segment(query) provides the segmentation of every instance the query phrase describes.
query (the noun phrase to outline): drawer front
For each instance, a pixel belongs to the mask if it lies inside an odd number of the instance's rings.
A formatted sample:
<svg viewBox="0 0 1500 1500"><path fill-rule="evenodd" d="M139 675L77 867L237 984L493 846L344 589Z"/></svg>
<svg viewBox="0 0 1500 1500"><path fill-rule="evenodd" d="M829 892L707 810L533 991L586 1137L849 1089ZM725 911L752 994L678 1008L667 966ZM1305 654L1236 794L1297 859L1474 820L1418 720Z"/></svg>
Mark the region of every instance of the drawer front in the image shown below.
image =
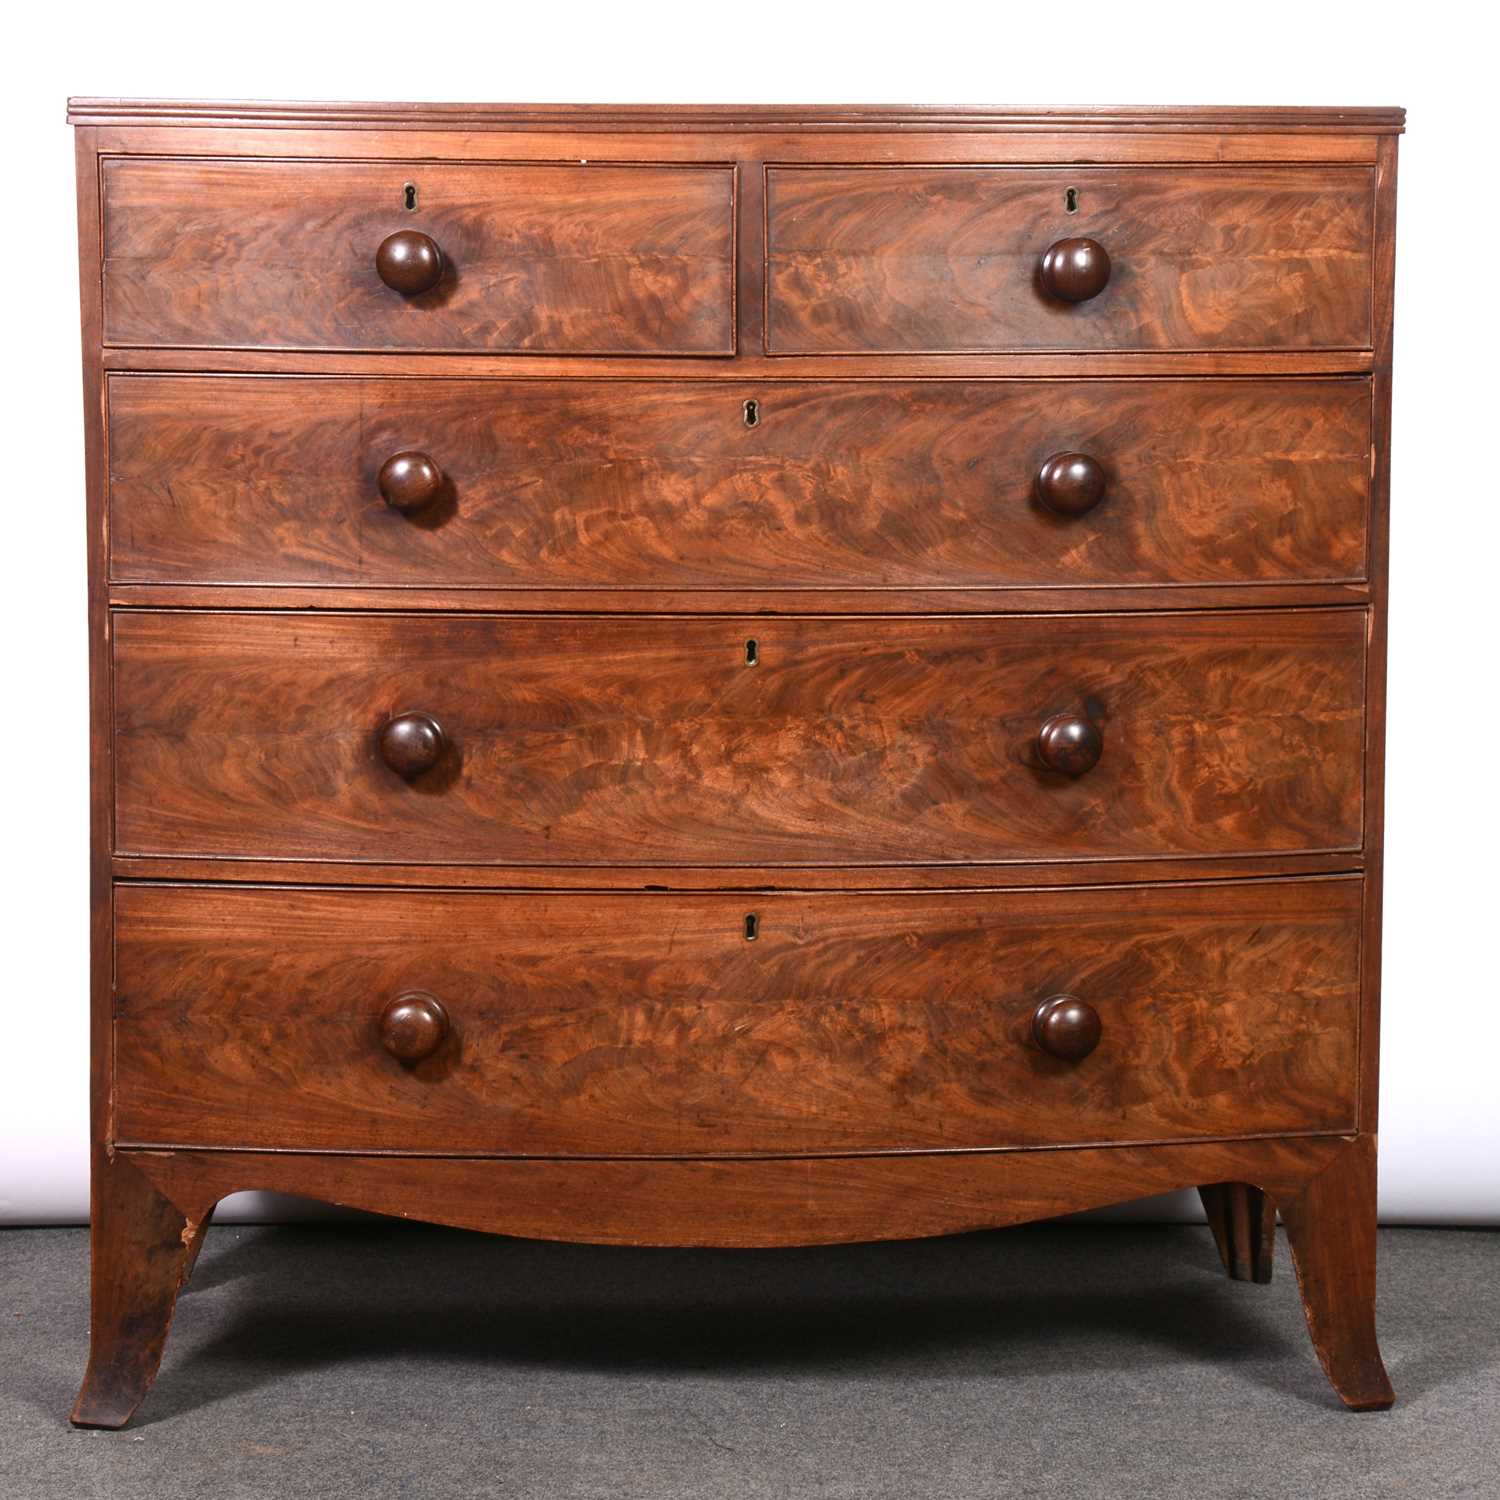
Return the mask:
<svg viewBox="0 0 1500 1500"><path fill-rule="evenodd" d="M1347 879L1106 890L828 896L528 895L135 887L117 889L115 1060L118 1140L175 1144L518 1154L749 1154L1126 1142L1353 1128L1361 883ZM1071 1062L1041 1050L1032 1021L1039 1003L1062 992L1087 1004L1101 1022L1096 1049ZM426 1056L402 1062L385 1050L381 1021L388 1005L413 991L438 1001L447 1023L419 1034ZM756 941L744 939L747 904L760 921Z"/></svg>
<svg viewBox="0 0 1500 1500"><path fill-rule="evenodd" d="M1063 350L1293 350L1371 347L1372 335L1374 173L1369 168L1025 168L927 167L775 167L767 170L767 349L774 354ZM1041 268L1045 252L1059 240L1088 238L1104 248L1111 272L1103 290L1081 302L1048 293Z"/></svg>
<svg viewBox="0 0 1500 1500"><path fill-rule="evenodd" d="M716 588L927 587L1336 581L1365 575L1371 439L1371 393L1365 380L791 382L729 388L714 383L118 376L108 382L111 576L125 582ZM1050 509L1038 472L1054 454L1080 452L1097 464L1104 493L1084 514ZM423 504L400 510L382 496L382 468L404 452L425 453L441 476Z"/></svg>
<svg viewBox="0 0 1500 1500"><path fill-rule="evenodd" d="M113 618L117 848L120 852L309 859L540 864L903 864L1308 851L1358 847L1362 812L1364 611L1338 610L916 619L553 617L117 612ZM1103 752L1083 769L1096 732Z"/></svg>
<svg viewBox="0 0 1500 1500"><path fill-rule="evenodd" d="M136 346L722 355L734 352L734 169L729 166L651 166L114 159L103 162L104 342ZM387 237L404 232L426 235L440 250L444 273L434 289L409 295L384 283L375 260ZM416 211L404 208L407 183L417 190Z"/></svg>

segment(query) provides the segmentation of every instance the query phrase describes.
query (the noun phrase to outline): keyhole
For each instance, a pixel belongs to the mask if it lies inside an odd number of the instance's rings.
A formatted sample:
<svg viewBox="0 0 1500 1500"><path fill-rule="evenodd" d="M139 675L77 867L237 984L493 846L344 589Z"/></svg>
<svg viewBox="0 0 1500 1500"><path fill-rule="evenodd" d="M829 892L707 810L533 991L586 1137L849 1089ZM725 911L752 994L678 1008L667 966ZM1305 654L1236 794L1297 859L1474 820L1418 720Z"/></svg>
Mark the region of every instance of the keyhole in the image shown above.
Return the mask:
<svg viewBox="0 0 1500 1500"><path fill-rule="evenodd" d="M748 428L754 428L758 426L760 419L760 410L758 401L754 399L747 399L743 405L743 413L744 425Z"/></svg>
<svg viewBox="0 0 1500 1500"><path fill-rule="evenodd" d="M404 185L403 193L404 199L404 206L407 211L416 211L418 204L418 191L415 184L409 182Z"/></svg>
<svg viewBox="0 0 1500 1500"><path fill-rule="evenodd" d="M747 666L753 667L759 664L758 642L753 638L745 640L745 661Z"/></svg>
<svg viewBox="0 0 1500 1500"><path fill-rule="evenodd" d="M757 913L747 913L744 919L744 936L746 941L756 941L759 934L759 919Z"/></svg>
<svg viewBox="0 0 1500 1500"><path fill-rule="evenodd" d="M1072 214L1078 212L1078 203L1079 193L1077 187L1069 186L1065 192L1065 209L1067 213Z"/></svg>

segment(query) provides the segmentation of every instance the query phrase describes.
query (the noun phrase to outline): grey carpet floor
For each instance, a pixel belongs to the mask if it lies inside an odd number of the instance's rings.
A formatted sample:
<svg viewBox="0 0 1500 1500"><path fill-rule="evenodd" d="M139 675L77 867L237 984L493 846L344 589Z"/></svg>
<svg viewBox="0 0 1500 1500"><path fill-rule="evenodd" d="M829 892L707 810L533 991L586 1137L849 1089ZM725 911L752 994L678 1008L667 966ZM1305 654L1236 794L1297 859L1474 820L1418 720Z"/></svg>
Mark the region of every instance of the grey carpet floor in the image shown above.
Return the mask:
<svg viewBox="0 0 1500 1500"><path fill-rule="evenodd" d="M1500 1497L1500 1233L1394 1230L1381 1234L1380 1327L1399 1405L1389 1414L1348 1415L1336 1404L1311 1351L1282 1240L1272 1286L1228 1282L1204 1228L1065 1224L915 1243L772 1252L639 1251L530 1243L382 1221L338 1226L215 1227L179 1309L158 1385L131 1427L119 1434L74 1432L65 1420L86 1356L86 1233L80 1230L0 1231L0 1495L28 1500L175 1500L179 1497L539 1497L962 1500L976 1497L1209 1497L1213 1500Z"/></svg>

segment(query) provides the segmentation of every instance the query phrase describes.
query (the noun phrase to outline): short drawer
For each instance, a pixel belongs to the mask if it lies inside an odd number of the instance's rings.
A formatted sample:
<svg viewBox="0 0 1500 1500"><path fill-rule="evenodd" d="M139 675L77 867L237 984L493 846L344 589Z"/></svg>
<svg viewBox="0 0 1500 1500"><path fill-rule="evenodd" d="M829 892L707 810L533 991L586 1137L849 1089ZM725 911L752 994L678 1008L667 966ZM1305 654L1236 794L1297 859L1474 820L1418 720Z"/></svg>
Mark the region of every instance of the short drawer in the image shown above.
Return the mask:
<svg viewBox="0 0 1500 1500"><path fill-rule="evenodd" d="M767 169L767 348L772 354L1064 350L1290 350L1368 348L1372 341L1374 172L1364 167L1105 167L1031 168L926 166L778 167ZM1101 261L1049 281L1042 261L1052 245L1083 238L1104 249L1109 280L1095 291Z"/></svg>
<svg viewBox="0 0 1500 1500"><path fill-rule="evenodd" d="M111 577L125 583L165 582L574 588L868 588L1349 581L1366 575L1372 406L1367 380L1148 380L709 383L120 375L108 380ZM1048 476L1077 464L1087 483L1056 486ZM422 487L396 481L420 455Z"/></svg>
<svg viewBox="0 0 1500 1500"><path fill-rule="evenodd" d="M103 161L104 343L129 346L689 355L722 355L734 352L734 169L727 165L467 164L115 158ZM404 263L387 254L387 275L417 277L428 268L440 278L429 289L387 284L376 264L383 246L395 235L406 236ZM411 236L424 236L437 251L427 264L412 253Z"/></svg>
<svg viewBox="0 0 1500 1500"><path fill-rule="evenodd" d="M508 864L906 864L1354 849L1361 841L1365 611L1337 610L899 619L116 612L113 622L117 850L123 853Z"/></svg>
<svg viewBox="0 0 1500 1500"><path fill-rule="evenodd" d="M121 886L116 892L115 1098L117 1139L140 1143L541 1155L759 1154L1107 1143L1353 1129L1361 904L1358 878L1166 887L912 895L564 895ZM1037 1025L1037 1008L1062 995L1065 1024Z"/></svg>

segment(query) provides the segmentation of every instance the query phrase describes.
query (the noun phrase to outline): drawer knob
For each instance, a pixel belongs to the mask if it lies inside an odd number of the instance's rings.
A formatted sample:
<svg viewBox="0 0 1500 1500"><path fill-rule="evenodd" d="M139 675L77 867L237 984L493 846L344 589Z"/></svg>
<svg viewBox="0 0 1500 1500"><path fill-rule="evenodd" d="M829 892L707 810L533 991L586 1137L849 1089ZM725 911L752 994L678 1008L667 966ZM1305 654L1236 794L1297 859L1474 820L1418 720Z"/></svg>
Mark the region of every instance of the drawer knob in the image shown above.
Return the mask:
<svg viewBox="0 0 1500 1500"><path fill-rule="evenodd" d="M390 1001L381 1012L379 1023L381 1043L392 1056L405 1063L419 1062L433 1055L447 1038L450 1028L447 1012L440 1002L430 994L414 991L402 995Z"/></svg>
<svg viewBox="0 0 1500 1500"><path fill-rule="evenodd" d="M406 778L411 779L433 769L447 749L447 738L440 724L432 716L422 713L404 713L389 720L381 730L379 741L380 754L391 770Z"/></svg>
<svg viewBox="0 0 1500 1500"><path fill-rule="evenodd" d="M428 235L412 230L403 230L392 234L382 241L376 253L375 262L378 275L387 286L407 297L417 296L434 288L441 279L444 271L444 257L437 243Z"/></svg>
<svg viewBox="0 0 1500 1500"><path fill-rule="evenodd" d="M1067 452L1053 455L1044 462L1037 473L1035 485L1037 497L1049 509L1062 516L1079 516L1094 508L1102 498L1106 487L1106 475L1098 462L1087 454Z"/></svg>
<svg viewBox="0 0 1500 1500"><path fill-rule="evenodd" d="M381 496L390 507L403 513L416 512L431 504L441 492L444 480L442 472L429 456L422 452L409 451L396 454L387 460L380 469L377 482Z"/></svg>
<svg viewBox="0 0 1500 1500"><path fill-rule="evenodd" d="M1040 271L1043 287L1052 297L1071 302L1082 302L1097 296L1107 285L1111 272L1111 262L1103 246L1089 238L1069 238L1054 242L1042 256Z"/></svg>
<svg viewBox="0 0 1500 1500"><path fill-rule="evenodd" d="M1079 776L1092 769L1099 762L1103 747L1102 733L1090 719L1074 714L1056 714L1044 721L1038 732L1036 744L1039 757L1045 766L1052 770L1071 776Z"/></svg>
<svg viewBox="0 0 1500 1500"><path fill-rule="evenodd" d="M1100 1040L1102 1028L1099 1015L1091 1005L1071 995L1059 994L1042 1001L1034 1010L1032 1026L1034 1039L1040 1048L1051 1055L1067 1061L1078 1062L1095 1050Z"/></svg>

